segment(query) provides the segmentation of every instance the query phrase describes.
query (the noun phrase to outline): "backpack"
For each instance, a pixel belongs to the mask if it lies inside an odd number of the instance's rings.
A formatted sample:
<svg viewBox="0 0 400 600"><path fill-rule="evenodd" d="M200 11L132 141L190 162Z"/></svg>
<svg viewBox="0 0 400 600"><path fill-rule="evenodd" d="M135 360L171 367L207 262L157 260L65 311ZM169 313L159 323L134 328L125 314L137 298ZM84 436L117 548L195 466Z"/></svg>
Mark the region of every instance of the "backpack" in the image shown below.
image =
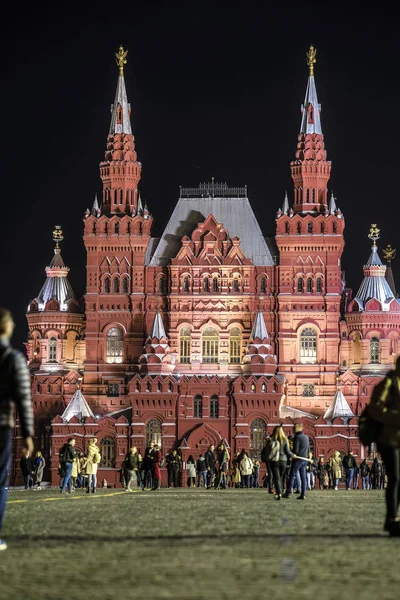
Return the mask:
<svg viewBox="0 0 400 600"><path fill-rule="evenodd" d="M279 460L280 448L280 442L277 440L270 440L269 444L268 453L268 460L271 461L275 462Z"/></svg>
<svg viewBox="0 0 400 600"><path fill-rule="evenodd" d="M65 443L61 449L60 448L59 455L59 460L60 464L62 464L66 462L67 455L66 454L66 445Z"/></svg>

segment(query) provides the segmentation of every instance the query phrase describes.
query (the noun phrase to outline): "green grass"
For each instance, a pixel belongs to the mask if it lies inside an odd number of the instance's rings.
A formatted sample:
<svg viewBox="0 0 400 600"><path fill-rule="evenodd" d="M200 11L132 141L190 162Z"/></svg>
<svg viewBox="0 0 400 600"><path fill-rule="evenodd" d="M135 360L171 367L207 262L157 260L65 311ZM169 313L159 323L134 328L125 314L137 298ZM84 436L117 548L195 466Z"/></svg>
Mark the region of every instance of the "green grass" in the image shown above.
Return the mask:
<svg viewBox="0 0 400 600"><path fill-rule="evenodd" d="M328 598L398 598L400 540L390 539L383 533L384 499L382 491L312 491L305 502L297 501L296 497L278 502L264 490L172 490L128 493L118 490L99 490L95 496L78 490L72 495L62 496L55 490L37 492L10 491L5 525L2 535L8 542L8 550L0 554L0 599L30 600L147 598L200 599L290 598L313 599Z"/></svg>

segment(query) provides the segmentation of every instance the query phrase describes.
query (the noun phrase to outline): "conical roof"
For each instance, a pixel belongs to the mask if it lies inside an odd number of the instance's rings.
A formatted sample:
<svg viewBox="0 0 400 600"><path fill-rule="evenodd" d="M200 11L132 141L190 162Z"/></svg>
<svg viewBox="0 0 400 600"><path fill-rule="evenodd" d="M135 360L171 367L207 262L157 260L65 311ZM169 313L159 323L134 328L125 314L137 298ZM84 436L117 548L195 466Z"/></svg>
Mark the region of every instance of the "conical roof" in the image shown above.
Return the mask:
<svg viewBox="0 0 400 600"><path fill-rule="evenodd" d="M263 340L268 339L268 335L263 314L261 311L258 311L255 319L250 337L253 340L257 338Z"/></svg>
<svg viewBox="0 0 400 600"><path fill-rule="evenodd" d="M165 331L162 319L160 314L157 310L156 312L152 327L149 336L150 340L151 339L155 338L159 340L167 337Z"/></svg>
<svg viewBox="0 0 400 600"><path fill-rule="evenodd" d="M351 418L355 416L351 409L345 397L340 389L338 389L333 399L331 404L327 410L324 415L324 419L331 421L336 417L347 418Z"/></svg>
<svg viewBox="0 0 400 600"><path fill-rule="evenodd" d="M61 255L60 248L54 248L54 256L49 266L45 269L47 278L40 291L36 299L38 303L38 307L39 311L45 309L45 305L49 300L54 299L59 302L61 310L66 310L66 304L68 300L75 298L75 296L67 277L70 269L65 265Z"/></svg>
<svg viewBox="0 0 400 600"><path fill-rule="evenodd" d="M114 103L111 107L111 112L112 114L109 135L125 133L128 134L132 134L130 119L130 105L128 102L124 78L123 74L121 71L118 80Z"/></svg>
<svg viewBox="0 0 400 600"><path fill-rule="evenodd" d="M356 295L355 298L361 310L364 310L367 302L372 299L378 300L381 304L383 311L389 311L390 304L394 297L394 295L385 276L386 270L386 266L382 264L378 252L377 246L373 244L371 254L364 268L364 278Z"/></svg>
<svg viewBox="0 0 400 600"><path fill-rule="evenodd" d="M289 202L287 192L286 190L284 200L282 208L282 214L287 215L288 215L289 209Z"/></svg>
<svg viewBox="0 0 400 600"><path fill-rule="evenodd" d="M302 112L302 120L301 122L300 133L309 134L322 134L320 115L321 106L318 102L317 93L315 83L315 79L313 75L310 75L308 81L304 103L301 108ZM310 112L312 112L312 118L310 118Z"/></svg>
<svg viewBox="0 0 400 600"><path fill-rule="evenodd" d="M72 417L76 416L81 420L87 417L95 417L92 411L84 397L79 387L74 394L64 412L61 416L64 421L70 421Z"/></svg>

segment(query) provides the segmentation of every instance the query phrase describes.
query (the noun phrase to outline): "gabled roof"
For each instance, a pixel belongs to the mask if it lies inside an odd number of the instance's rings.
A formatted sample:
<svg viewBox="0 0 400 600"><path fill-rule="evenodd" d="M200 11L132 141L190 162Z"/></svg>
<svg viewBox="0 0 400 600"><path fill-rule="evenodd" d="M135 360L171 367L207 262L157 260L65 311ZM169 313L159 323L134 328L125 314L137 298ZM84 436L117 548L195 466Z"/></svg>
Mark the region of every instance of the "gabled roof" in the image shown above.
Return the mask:
<svg viewBox="0 0 400 600"><path fill-rule="evenodd" d="M351 418L355 416L351 409L341 390L338 389L333 399L331 404L327 410L324 415L324 419L330 421L337 417L346 418Z"/></svg>
<svg viewBox="0 0 400 600"><path fill-rule="evenodd" d="M70 421L73 416L77 416L80 421L84 418L91 417L95 418L92 411L79 388L78 388L74 394L64 412L61 416L64 421Z"/></svg>
<svg viewBox="0 0 400 600"><path fill-rule="evenodd" d="M210 214L228 231L231 239L236 235L240 240L240 244L244 254L255 266L273 266L274 262L268 247L247 197L199 197L180 197L171 216L162 236L148 264L156 266L166 266L172 258L176 256L181 246L181 238L186 235L190 238L193 231L197 228L199 223L204 222ZM147 253L146 259L150 258Z"/></svg>

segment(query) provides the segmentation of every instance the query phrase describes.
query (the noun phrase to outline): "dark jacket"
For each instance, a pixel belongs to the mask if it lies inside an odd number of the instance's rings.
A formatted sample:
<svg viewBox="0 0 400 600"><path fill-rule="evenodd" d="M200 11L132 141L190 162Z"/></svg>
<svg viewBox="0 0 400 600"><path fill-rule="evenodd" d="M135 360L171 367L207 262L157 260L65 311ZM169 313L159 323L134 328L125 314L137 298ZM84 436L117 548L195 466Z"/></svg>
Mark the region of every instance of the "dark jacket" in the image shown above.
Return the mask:
<svg viewBox="0 0 400 600"><path fill-rule="evenodd" d="M141 455L138 453L134 454L130 452L125 456L124 467L128 470L137 470L140 468L141 464Z"/></svg>
<svg viewBox="0 0 400 600"><path fill-rule="evenodd" d="M210 468L215 469L215 467L216 461L214 452L210 450L207 450L205 454L205 459L207 468Z"/></svg>
<svg viewBox="0 0 400 600"><path fill-rule="evenodd" d="M299 457L308 458L309 448L309 439L307 435L302 432L296 432L294 436L293 449L293 453Z"/></svg>
<svg viewBox="0 0 400 600"><path fill-rule="evenodd" d="M0 427L8 427L13 428L15 425L14 419L15 405L17 408L21 430L21 436L25 438L34 435L33 416L33 411L31 399L31 380L25 357L19 352L13 349L4 340L0 340Z"/></svg>
<svg viewBox="0 0 400 600"><path fill-rule="evenodd" d="M378 477L382 476L382 464L375 458L371 466L371 474L376 477Z"/></svg>
<svg viewBox="0 0 400 600"><path fill-rule="evenodd" d="M25 477L32 474L34 467L33 461L31 457L22 457L20 461L20 466L22 474Z"/></svg>
<svg viewBox="0 0 400 600"><path fill-rule="evenodd" d="M368 476L370 472L370 468L368 464L364 459L360 464L359 470L362 477Z"/></svg>
<svg viewBox="0 0 400 600"><path fill-rule="evenodd" d="M319 481L322 482L324 481L325 473L328 469L327 468L327 464L325 463L318 462L317 466L316 467L316 471Z"/></svg>
<svg viewBox="0 0 400 600"><path fill-rule="evenodd" d="M206 461L204 457L200 457L197 461L196 466L196 468L199 473L207 471Z"/></svg>
<svg viewBox="0 0 400 600"><path fill-rule="evenodd" d="M356 460L354 456L350 454L347 454L343 459L343 466L345 470L352 469L356 469L358 466Z"/></svg>
<svg viewBox="0 0 400 600"><path fill-rule="evenodd" d="M60 462L61 464L69 462L72 463L74 459L77 455L77 453L73 446L70 444L66 443L61 449L59 453Z"/></svg>
<svg viewBox="0 0 400 600"><path fill-rule="evenodd" d="M179 455L177 454L174 455L171 453L167 455L166 459L167 465L167 469L169 469L173 471L179 471L179 470L181 466L181 459Z"/></svg>

